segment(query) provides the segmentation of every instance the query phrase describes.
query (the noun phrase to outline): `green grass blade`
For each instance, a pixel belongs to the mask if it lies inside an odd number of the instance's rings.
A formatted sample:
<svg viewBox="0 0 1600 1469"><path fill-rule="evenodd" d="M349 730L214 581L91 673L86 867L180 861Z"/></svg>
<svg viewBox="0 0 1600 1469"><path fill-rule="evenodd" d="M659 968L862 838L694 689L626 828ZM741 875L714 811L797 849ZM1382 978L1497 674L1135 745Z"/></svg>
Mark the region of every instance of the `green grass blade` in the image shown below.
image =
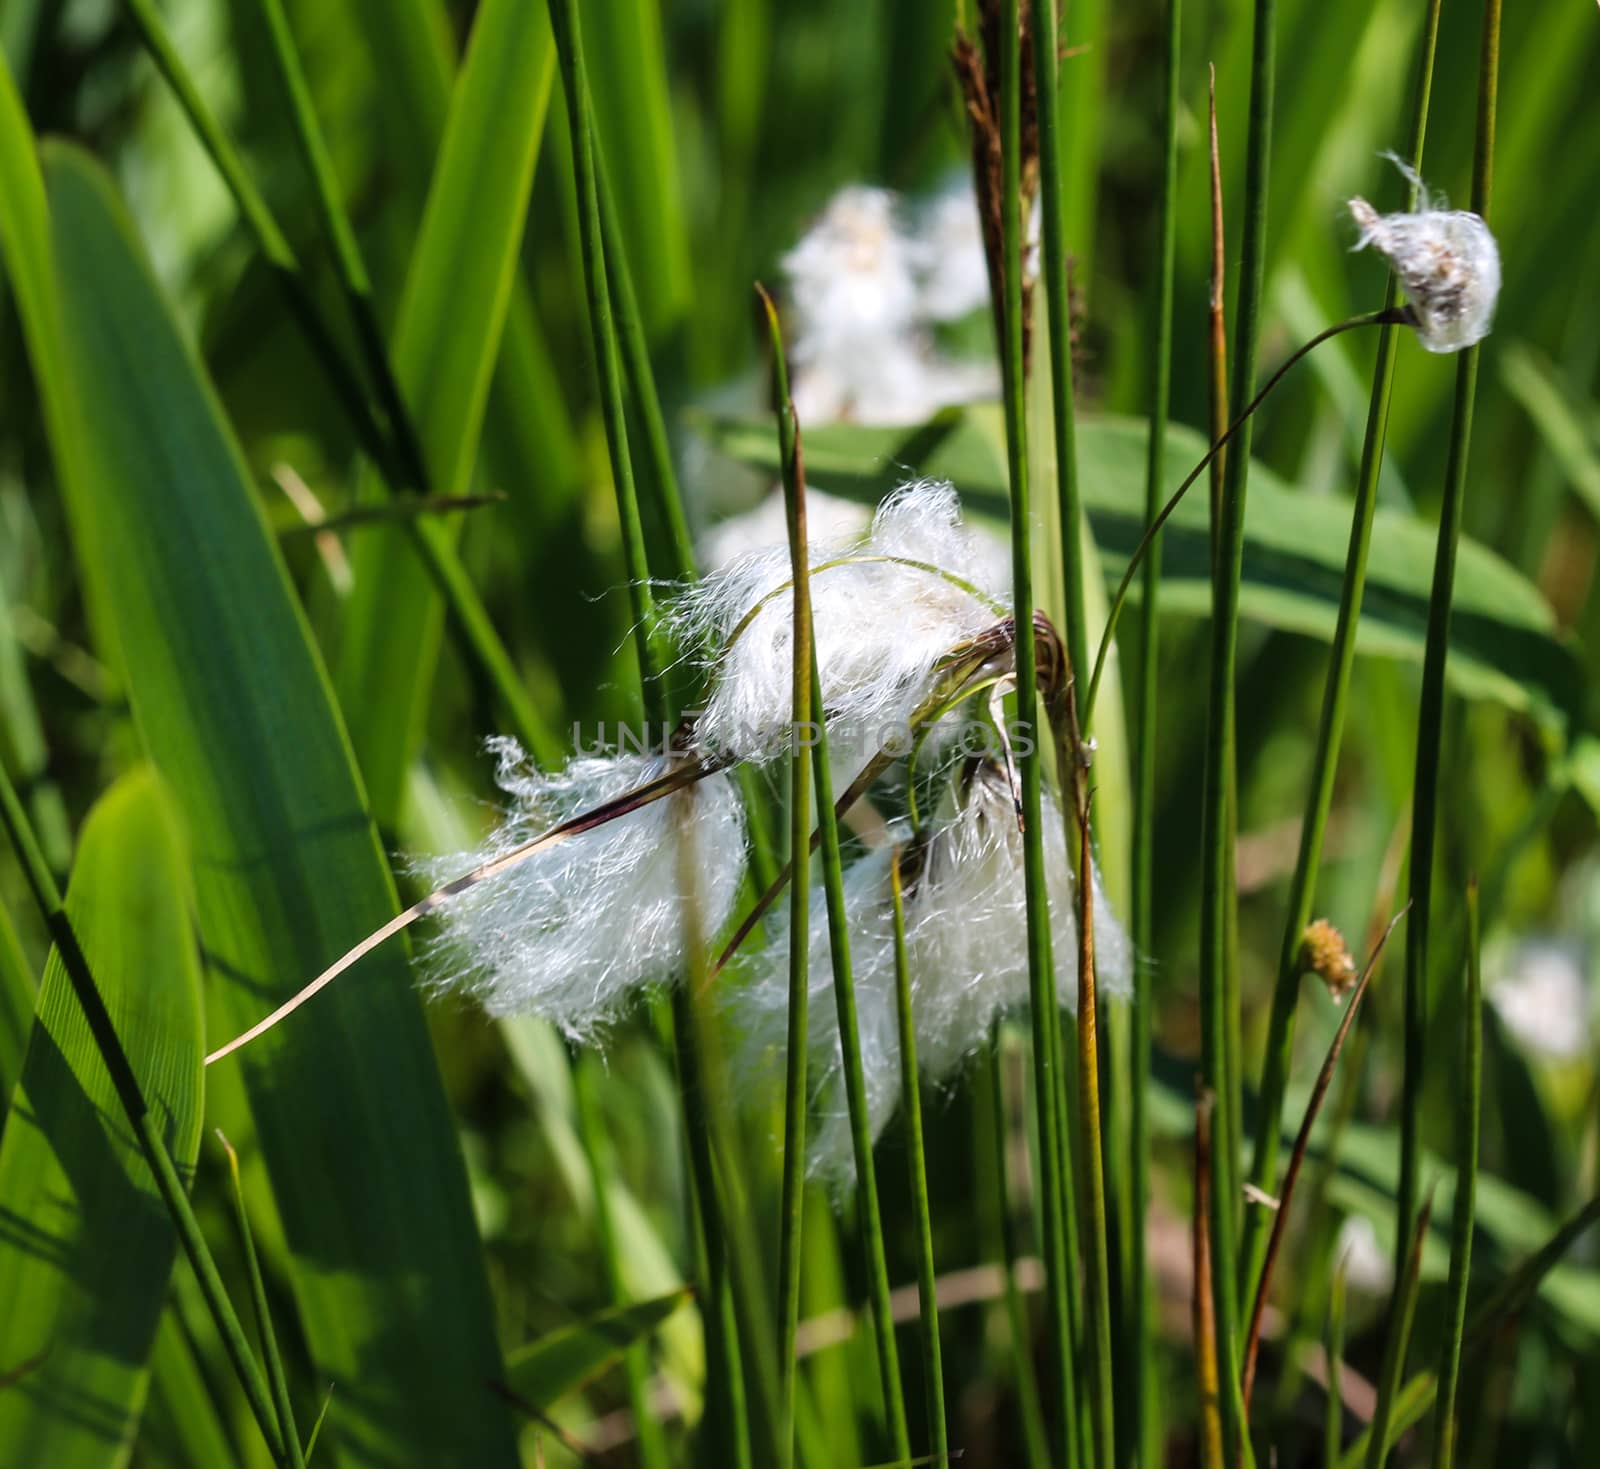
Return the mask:
<svg viewBox="0 0 1600 1469"><path fill-rule="evenodd" d="M1358 475L1338 616L1333 636L1297 858L1291 880L1260 1086L1251 1183L1272 1194L1283 1105L1293 1047L1295 1005L1301 976L1300 947L1305 927L1310 923L1341 744L1383 455L1397 346L1395 323L1379 326L1371 395ZM1421 40L1407 158L1414 171L1421 171L1442 0L1430 0ZM1241 1258L1241 1295L1246 1298L1255 1288L1271 1223L1266 1211L1255 1207L1247 1212ZM1392 310L1399 302L1399 285L1391 272L1383 308ZM1407 208L1417 207L1414 188Z"/></svg>
<svg viewBox="0 0 1600 1469"><path fill-rule="evenodd" d="M292 1408L287 1382L250 1221L237 1153L219 1129L217 1135L227 1155L234 1212L241 1242L262 1355L286 1462L290 1469L304 1469L305 1460Z"/></svg>
<svg viewBox="0 0 1600 1469"><path fill-rule="evenodd" d="M1396 1238L1397 1253L1416 1208L1419 1185L1421 1104L1424 1076L1428 970L1445 690L1445 670L1453 612L1456 569L1481 345L1473 345L1459 354L1453 412L1440 515L1419 712L1413 788L1413 822L1408 892L1412 906L1406 953L1399 1216L1403 1225ZM1500 0L1484 0L1476 134L1471 209L1488 220L1499 72Z"/></svg>
<svg viewBox="0 0 1600 1469"><path fill-rule="evenodd" d="M0 1126L3 1126L4 1109L9 1107L12 1091L20 1075L37 1002L37 987L8 910L0 903Z"/></svg>
<svg viewBox="0 0 1600 1469"><path fill-rule="evenodd" d="M949 1453L943 1383L943 1372L937 1300L933 1226L929 1201L909 963L906 949L905 920L898 852L891 864L898 1032L900 1042L902 1107L906 1118L908 1163L917 1247L919 1303L930 1450L933 1465L947 1465Z"/></svg>
<svg viewBox="0 0 1600 1469"><path fill-rule="evenodd" d="M209 1465L232 1465L239 1459L199 1363L195 1348L186 1334L175 1309L170 1306L161 1316L150 1358L151 1388L140 1428L139 1453L158 1469L202 1469Z"/></svg>
<svg viewBox="0 0 1600 1469"><path fill-rule="evenodd" d="M1051 1324L1053 1391L1058 1407L1058 1453L1063 1462L1075 1462L1077 1428L1068 1405L1077 1391L1066 1277L1073 1266L1065 1247L1068 1151L1064 1135L1058 1001L1052 956L1041 827L1042 764L1037 741L1018 761L1021 785L1030 996L1044 1217L1046 1283ZM1002 168L1001 362L1004 402L1016 637L1016 717L1020 728L1040 730L1035 635L1032 614L1034 604L1022 316L1021 107L1023 84L1018 0L1006 0L999 12L1000 82L1000 145Z"/></svg>
<svg viewBox="0 0 1600 1469"><path fill-rule="evenodd" d="M546 1334L508 1354L506 1384L523 1400L539 1408L552 1407L563 1397L582 1388L617 1364L629 1350L647 1340L650 1335L684 1305L689 1293L683 1288L661 1296L620 1306L615 1306Z"/></svg>
<svg viewBox="0 0 1600 1469"><path fill-rule="evenodd" d="M71 858L71 833L61 790L49 769L48 752L39 711L15 629L11 606L12 592L0 574L0 759L6 759L26 794L26 805L46 859L57 876L65 874Z"/></svg>
<svg viewBox="0 0 1600 1469"><path fill-rule="evenodd" d="M1344 1367L1345 1309L1346 1289L1344 1269L1340 1267L1335 1270L1330 1292L1324 1339L1327 1384L1323 1433L1325 1466L1333 1466L1339 1464L1342 1439L1343 1415L1342 1379Z"/></svg>
<svg viewBox="0 0 1600 1469"><path fill-rule="evenodd" d="M1396 1279L1395 1291L1388 1315L1382 1368L1369 1436L1366 1463L1368 1469L1383 1469L1397 1429L1394 1422L1395 1403L1400 1392L1420 1285L1423 1245L1428 1233L1432 1207L1431 1198L1425 1202L1406 1245L1404 1270Z"/></svg>
<svg viewBox="0 0 1600 1469"><path fill-rule="evenodd" d="M1148 1102L1154 1006L1154 969L1143 964L1135 966L1131 1046L1129 1261L1130 1293L1124 1320L1124 1356L1130 1381L1117 1434L1123 1463L1149 1469L1160 1462L1160 1398L1156 1381L1154 1282L1148 1267L1147 1243L1151 1166ZM1167 0L1163 46L1162 162L1158 230L1159 266L1154 330L1145 493L1145 522L1151 524L1161 509L1171 385L1176 243L1177 147L1182 0ZM1159 597L1162 574L1162 546L1159 537L1153 541L1144 561L1136 661L1138 685L1135 706L1132 875L1130 934L1135 954L1154 952L1154 870L1159 679Z"/></svg>
<svg viewBox="0 0 1600 1469"><path fill-rule="evenodd" d="M159 1192L118 1110L118 1094L58 953L48 963L17 1094L0 1147L0 1189L8 1220L0 1244L0 1363L9 1368L42 1351L40 1366L0 1395L0 1461L67 1468L118 1463L132 1441L146 1388L149 1358L178 1242ZM188 924L184 855L170 808L154 776L144 770L121 781L96 807L86 825L66 907L132 1068L179 1170L191 1172L197 1154L202 1106L200 976Z"/></svg>
<svg viewBox="0 0 1600 1469"><path fill-rule="evenodd" d="M1452 1469L1457 1436L1456 1399L1465 1326L1475 1215L1482 1085L1482 986L1480 966L1479 904L1477 883L1473 880L1467 889L1467 953L1460 1061L1452 1082L1458 1090L1456 1145L1456 1180L1452 1214L1452 1234L1445 1335L1442 1345L1432 1464L1434 1469Z"/></svg>
<svg viewBox="0 0 1600 1469"><path fill-rule="evenodd" d="M1238 619L1251 429L1247 420L1229 451L1217 523L1202 828L1201 964L1202 1070L1206 1087L1215 1094L1219 1113L1213 1141L1210 1233L1224 1440L1230 1458L1248 1448L1248 1432L1237 1416L1232 1388L1238 1381L1237 1286L1240 1161L1237 1155L1242 1079L1237 1073L1232 1027L1238 1014L1237 955L1229 921L1233 845L1230 815L1237 785L1234 755ZM1253 400L1265 274L1267 191L1274 95L1276 6L1273 0L1256 0L1238 298L1232 341L1234 374L1230 398L1236 406Z"/></svg>
<svg viewBox="0 0 1600 1469"><path fill-rule="evenodd" d="M465 64L454 91L424 216L396 322L393 355L396 376L411 412L432 486L453 490L469 482L510 296L555 61L548 30L539 8L512 0L489 0L476 15ZM424 729L442 627L441 608L423 568L369 539L351 554L357 589L346 606L334 677L364 778L380 821L391 820ZM429 522L417 527L424 555L441 564L450 559L460 526ZM515 669L505 668L495 684L515 699ZM540 734L536 754L552 754L550 740ZM529 710L518 723L533 719L532 734L543 723Z"/></svg>
<svg viewBox="0 0 1600 1469"><path fill-rule="evenodd" d="M172 789L193 849L199 927L212 965L218 1031L234 1034L394 911L395 897L324 677L235 446L199 365L180 337L104 177L72 150L51 150L47 160L72 403L83 405L82 427L69 450L58 448L80 567L113 613L143 742ZM341 1443L354 1453L420 1464L467 1456L489 1466L511 1461L511 1420L480 1387L499 1368L489 1303L462 1167L427 1033L402 957L393 952L243 1060L245 1082L293 1259L292 1283L318 1371L364 1387L334 1406ZM315 1136L340 1149L336 1167L305 1141Z"/></svg>
<svg viewBox="0 0 1600 1469"><path fill-rule="evenodd" d="M813 805L811 761L800 742L802 731L819 730L826 711L812 704L813 633L804 477L794 404L790 396L786 360L776 307L763 290L773 355L773 369L792 586L792 739L789 760L789 824L790 916L783 1144L779 1231L778 1294L779 1448L783 1465L795 1461L796 1337L799 1316L806 1165L807 1075L809 1054L810 826ZM830 869L829 882L839 880L837 865Z"/></svg>

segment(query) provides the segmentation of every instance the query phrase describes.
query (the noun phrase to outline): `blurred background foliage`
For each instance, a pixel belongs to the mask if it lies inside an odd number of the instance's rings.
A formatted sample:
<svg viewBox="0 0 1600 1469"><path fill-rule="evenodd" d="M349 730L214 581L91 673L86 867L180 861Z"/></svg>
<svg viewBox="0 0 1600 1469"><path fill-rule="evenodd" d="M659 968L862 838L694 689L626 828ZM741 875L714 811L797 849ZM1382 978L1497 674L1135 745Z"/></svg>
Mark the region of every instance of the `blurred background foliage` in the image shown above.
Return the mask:
<svg viewBox="0 0 1600 1469"><path fill-rule="evenodd" d="M766 373L752 292L837 187L862 180L922 194L965 167L966 143L947 55L955 6L935 1L603 0L584 9L597 121L697 530L752 500L765 483L711 450L694 415L764 410ZM356 502L358 444L230 197L117 0L2 0L0 42L35 132L77 139L104 164L219 396L324 658L337 669L349 587L282 483L288 470L331 515ZM1600 483L1600 16L1580 0L1507 8L1494 222L1507 270L1495 333L1486 346L1467 493L1467 532L1537 584L1589 682L1600 647L1595 577ZM633 710L633 653L577 250L569 142L557 79L544 123L493 383L467 480L435 487L504 496L459 518L460 554L558 749ZM1449 713L1441 911L1453 914L1469 871L1484 875L1489 990L1556 962L1578 978L1569 1045L1543 1045L1510 1020L1489 1023L1479 1262L1486 1271L1529 1249L1597 1187L1600 1115L1592 978L1600 953L1599 760L1582 704L1564 725L1478 699ZM88 608L14 303L0 293L0 748L60 874L92 803L141 757L121 673ZM1355 192L1398 208L1402 184L1380 153L1401 146L1421 5L1411 0L1283 0L1263 362L1379 298L1383 269L1354 243L1343 202ZM502 1344L510 1348L586 1317L608 1303L566 1053L547 1030L432 1004L427 1018L468 1170ZM1080 397L1086 415L1144 413L1148 393L1160 139L1160 7L1091 1L1066 8L1069 216L1082 311ZM442 0L284 0L385 326L396 323L461 55L479 6ZM1163 644L1155 952L1143 956L1157 993L1157 1249L1172 1424L1185 1422L1189 1085L1196 1049L1197 832L1205 686L1202 624L1173 614ZM1264 1024L1325 662L1315 638L1247 625L1241 667L1240 921L1247 1057ZM1600 1275L1574 1266L1468 1383L1466 1462L1600 1463ZM339 285L253 0L166 0L158 7L204 97L231 135L331 320ZM675 1085L647 1022L622 1033L593 1078L620 1185L612 1201L629 1296L655 1297L691 1274ZM1209 212L1205 141L1206 62L1215 62L1225 197L1241 193L1250 43L1248 4L1190 2L1184 11L1174 420L1204 425ZM1418 670L1405 660L1359 660L1319 906L1355 939L1380 903L1410 783ZM419 650L426 736L380 833L391 853L464 849L489 820L484 736L504 726L494 696L449 634L435 668ZM1297 495L1332 500L1349 493L1364 428L1373 344L1354 333L1318 352L1257 419L1254 451ZM263 1458L180 1263L134 1462L204 1463L203 1414L243 1463ZM1400 988L1380 981L1371 1000L1364 1067L1342 1104L1354 1118L1326 1208L1389 1224ZM999 1222L983 1178L994 1127L981 1085L942 1101L930 1161L940 1269L953 1272L997 1258ZM995 1300L947 1312L945 1363L966 1462L1013 1463L1021 1453L1003 1310ZM1403 341L1380 502L1430 521L1441 490L1454 372ZM1470 167L1478 7L1445 4L1425 173L1431 187L1464 198ZM882 1456L865 1335L815 1357L808 1439L841 1466ZM325 1390L298 1326L293 1252L250 1137L234 1132L303 1424ZM848 1212L836 1236L820 1195L808 1211L806 1317L862 1300ZM700 1395L700 1335L686 1306L656 1335L655 1355L691 1417ZM8 853L0 858L0 896L18 935L11 971L40 976L46 947ZM225 1173L208 1141L198 1163L207 1233L236 1273ZM549 1405L566 1424L586 1426L624 1401L614 1370ZM894 1279L914 1275L902 1167L883 1168ZM413 554L398 529L376 524L340 537L357 572ZM403 1174L407 1139L327 1115L328 1149L391 1149ZM1381 1346L1378 1296L1352 1306L1351 1363L1371 1378ZM752 1124L748 1195L764 1211L775 1196L776 1161ZM1319 995L1304 1003L1302 1057L1319 1055L1338 1015ZM1298 1278L1304 1329L1319 1330L1326 1264ZM234 1080L216 1073L207 1112L247 1127ZM1451 1076L1430 1088L1431 1142L1447 1142ZM1443 1249L1429 1261L1422 1319L1441 1308ZM414 409L442 387L418 362Z"/></svg>

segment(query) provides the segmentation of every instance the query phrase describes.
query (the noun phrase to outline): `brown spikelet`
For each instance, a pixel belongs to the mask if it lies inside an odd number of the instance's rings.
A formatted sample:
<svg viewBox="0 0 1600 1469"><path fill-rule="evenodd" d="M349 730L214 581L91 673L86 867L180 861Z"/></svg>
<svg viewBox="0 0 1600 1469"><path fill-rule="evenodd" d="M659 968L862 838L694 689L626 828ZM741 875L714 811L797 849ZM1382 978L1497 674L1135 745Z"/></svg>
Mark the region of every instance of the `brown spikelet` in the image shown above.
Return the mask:
<svg viewBox="0 0 1600 1469"><path fill-rule="evenodd" d="M958 26L951 56L970 126L974 179L998 335L1004 340L1003 305L1003 185L1000 104L1000 29L1003 6L997 0L977 0L980 46ZM1020 184L1023 250L1027 252L1026 235L1039 182L1037 104L1032 55L1033 39L1028 0L1021 0L1018 17L1021 30L1021 139ZM1025 269L1022 279L1022 338L1025 371L1031 359L1031 275Z"/></svg>
<svg viewBox="0 0 1600 1469"><path fill-rule="evenodd" d="M1340 1001L1357 980L1357 967L1339 930L1328 919L1317 919L1306 928L1302 937L1301 954L1303 969L1321 978L1336 1001Z"/></svg>

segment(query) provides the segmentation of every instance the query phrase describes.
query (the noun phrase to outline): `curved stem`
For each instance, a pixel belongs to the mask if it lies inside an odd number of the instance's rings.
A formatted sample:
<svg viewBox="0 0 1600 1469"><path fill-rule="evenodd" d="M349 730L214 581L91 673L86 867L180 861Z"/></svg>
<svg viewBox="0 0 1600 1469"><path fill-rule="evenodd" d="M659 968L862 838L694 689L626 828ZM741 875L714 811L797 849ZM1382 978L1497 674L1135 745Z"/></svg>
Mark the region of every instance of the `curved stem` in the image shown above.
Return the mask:
<svg viewBox="0 0 1600 1469"><path fill-rule="evenodd" d="M1129 594L1135 572L1149 552L1158 535L1184 496L1217 455L1246 424L1265 399L1295 365L1317 347L1337 335L1362 327L1405 322L1410 319L1404 309L1387 307L1331 326L1310 339L1287 358L1197 463L1151 521L1130 559L1113 599L1097 651L1083 714L1085 722L1093 708L1118 619Z"/></svg>

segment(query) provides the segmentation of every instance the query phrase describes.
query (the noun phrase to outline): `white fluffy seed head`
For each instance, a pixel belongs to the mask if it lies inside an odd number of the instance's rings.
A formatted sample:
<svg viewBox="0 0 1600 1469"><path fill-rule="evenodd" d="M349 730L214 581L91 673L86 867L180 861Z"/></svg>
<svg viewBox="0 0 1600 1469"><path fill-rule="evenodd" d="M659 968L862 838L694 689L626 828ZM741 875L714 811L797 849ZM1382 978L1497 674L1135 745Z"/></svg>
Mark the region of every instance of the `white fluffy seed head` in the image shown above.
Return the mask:
<svg viewBox="0 0 1600 1469"><path fill-rule="evenodd" d="M937 1085L950 1085L989 1040L1000 1015L1025 1008L1029 997L1022 845L1008 783L998 768L982 766L930 836L922 871L906 874L905 925L918 1065L925 1078ZM893 1115L900 1099L900 1045L897 1015L889 848L871 851L846 870L844 885L869 1121L875 1140ZM808 1168L813 1175L847 1187L855 1177L825 906L820 890L813 895L810 917L808 1083L814 1120L808 1134ZM730 1004L741 1039L741 1072L751 1087L782 1075L787 1018L789 937L787 922L780 919L767 946L746 966L750 981L732 992ZM1067 860L1062 816L1049 795L1042 813L1058 1000L1071 1013L1077 1009L1075 883ZM1102 995L1127 995L1131 986L1131 946L1095 880L1096 975ZM902 843L908 834L902 826L893 835Z"/></svg>
<svg viewBox="0 0 1600 1469"><path fill-rule="evenodd" d="M1403 174L1419 189L1420 212L1379 215L1366 200L1356 196L1348 205L1361 233L1355 249L1371 245L1387 259L1399 280L1413 315L1419 341L1429 352L1453 353L1480 341L1490 332L1501 282L1501 269L1497 244L1485 221L1475 213L1445 209L1443 199L1430 199L1414 172L1396 160Z"/></svg>
<svg viewBox="0 0 1600 1469"><path fill-rule="evenodd" d="M424 948L432 985L471 994L493 1015L535 1013L580 1043L590 1041L625 1010L642 987L672 982L683 967L691 887L699 931L707 941L729 918L744 871L743 811L730 777L719 773L583 834L562 841L452 899L442 911L442 932ZM497 782L511 800L504 819L479 850L421 863L423 873L440 883L504 854L566 819L619 797L664 774L679 757L629 754L577 758L555 775L537 771L513 739L488 742L498 759Z"/></svg>
<svg viewBox="0 0 1600 1469"><path fill-rule="evenodd" d="M1552 1061L1571 1061L1589 1055L1593 1047L1594 1000L1587 978L1586 954L1580 942L1551 937L1525 939L1510 955L1501 974L1489 988L1488 997L1506 1030L1529 1052Z"/></svg>
<svg viewBox="0 0 1600 1469"><path fill-rule="evenodd" d="M945 483L923 481L903 486L880 505L866 539L853 544L813 540L810 544L815 645L830 729L838 728L843 749L860 747L870 754L887 734L901 731L932 685L937 662L957 644L997 622L1009 588L1009 564L1000 539L963 523L954 489ZM669 626L680 646L699 650L714 677L695 729L698 745L709 753L758 760L775 759L789 747L792 712L792 608L789 549L783 543L739 557L684 593L668 609ZM862 560L815 570L842 555L896 557L935 566L968 582L984 594L981 598L931 571L896 562ZM729 648L728 639L758 603L760 608Z"/></svg>
<svg viewBox="0 0 1600 1469"><path fill-rule="evenodd" d="M718 522L701 539L696 548L698 564L708 575L747 555L787 546L787 518L783 491L779 485L753 508ZM806 498L808 540L825 545L847 546L864 538L870 527L872 516L869 507L808 487Z"/></svg>
<svg viewBox="0 0 1600 1469"><path fill-rule="evenodd" d="M970 176L964 175L919 208L912 252L917 269L920 312L929 321L946 322L958 320L989 305L990 288L980 215Z"/></svg>

